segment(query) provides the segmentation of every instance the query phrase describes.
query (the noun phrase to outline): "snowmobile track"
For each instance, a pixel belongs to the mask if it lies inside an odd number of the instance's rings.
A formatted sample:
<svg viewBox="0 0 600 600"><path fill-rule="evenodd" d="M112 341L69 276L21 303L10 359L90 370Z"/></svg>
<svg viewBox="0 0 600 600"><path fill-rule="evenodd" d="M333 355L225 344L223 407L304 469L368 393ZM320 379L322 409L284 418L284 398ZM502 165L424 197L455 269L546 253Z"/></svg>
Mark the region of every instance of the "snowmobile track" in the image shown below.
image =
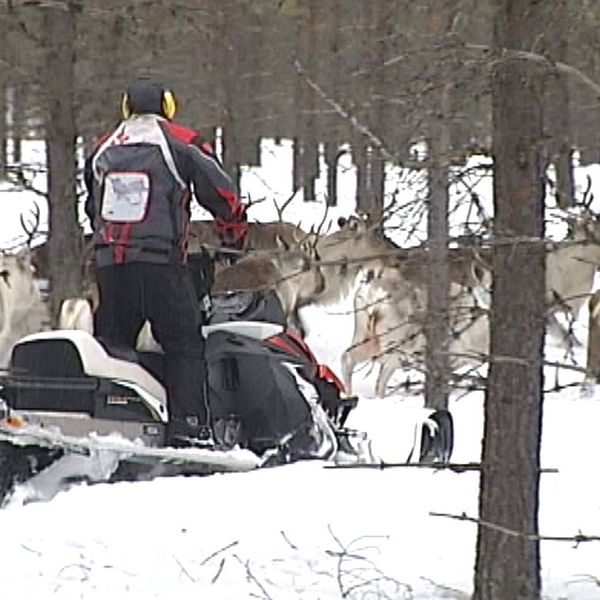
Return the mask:
<svg viewBox="0 0 600 600"><path fill-rule="evenodd" d="M106 482L152 479L161 476L186 475L206 475L229 472L245 472L259 468L263 463L252 451L238 448L226 451L202 448L186 448L150 447L124 439L120 435L106 436L91 436L80 438L65 435L47 428L26 424L16 427L0 422L0 507L18 484L42 478L44 487L53 490L52 495L73 481Z"/></svg>

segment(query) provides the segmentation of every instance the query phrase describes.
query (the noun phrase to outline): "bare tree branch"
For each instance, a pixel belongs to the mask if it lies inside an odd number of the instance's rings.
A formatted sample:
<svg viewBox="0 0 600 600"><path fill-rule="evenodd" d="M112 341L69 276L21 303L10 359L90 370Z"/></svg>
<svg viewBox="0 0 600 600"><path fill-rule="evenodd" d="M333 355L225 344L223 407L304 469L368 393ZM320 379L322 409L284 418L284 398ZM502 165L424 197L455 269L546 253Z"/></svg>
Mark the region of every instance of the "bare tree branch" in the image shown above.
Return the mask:
<svg viewBox="0 0 600 600"><path fill-rule="evenodd" d="M547 56L528 51L504 48L501 59L507 58L518 58L543 64L578 79L582 84L591 89L600 97L600 85L580 70L568 64L552 60ZM489 46L477 44L465 44L464 48L481 51L485 53L491 53L491 49Z"/></svg>
<svg viewBox="0 0 600 600"><path fill-rule="evenodd" d="M475 523L484 527L503 533L508 536L524 538L530 540L565 542L574 542L575 547L584 542L600 541L600 535L586 535L581 533L571 536L557 536L539 535L516 531L497 524L484 521L476 518L470 517L464 513L459 515L448 513L429 512L429 516L439 517Z"/></svg>
<svg viewBox="0 0 600 600"><path fill-rule="evenodd" d="M328 96L316 82L309 77L299 60L295 60L294 64L298 73L313 90L344 119L350 122L353 127L364 135L380 153L385 159L393 162L397 160L393 153L388 150L382 140L365 125L358 121L358 119L345 109L334 99Z"/></svg>
<svg viewBox="0 0 600 600"><path fill-rule="evenodd" d="M457 473L476 471L480 471L482 467L481 463L440 463L442 462L426 463L392 462L379 461L375 463L351 463L331 464L325 465L325 469L359 469L363 468L368 469L407 468L417 468L439 470L448 470ZM550 474L554 474L560 471L555 468L542 468L539 473Z"/></svg>

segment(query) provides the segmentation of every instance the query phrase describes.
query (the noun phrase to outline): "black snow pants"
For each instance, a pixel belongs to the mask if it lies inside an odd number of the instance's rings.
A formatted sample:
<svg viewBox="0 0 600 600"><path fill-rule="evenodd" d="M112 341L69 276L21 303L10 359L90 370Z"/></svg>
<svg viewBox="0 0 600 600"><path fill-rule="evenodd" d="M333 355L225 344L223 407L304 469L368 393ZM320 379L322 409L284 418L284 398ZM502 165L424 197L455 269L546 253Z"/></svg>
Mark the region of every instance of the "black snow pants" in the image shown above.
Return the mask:
<svg viewBox="0 0 600 600"><path fill-rule="evenodd" d="M100 296L100 303L95 322L96 335L110 343L134 348L138 334L145 320L150 321L154 336L165 352L165 379L171 424L190 425L189 435L194 435L194 428L208 425L206 389L206 368L204 360L204 341L199 331L202 321L201 307L189 270L182 265L143 263L131 263L97 268L96 273Z"/></svg>

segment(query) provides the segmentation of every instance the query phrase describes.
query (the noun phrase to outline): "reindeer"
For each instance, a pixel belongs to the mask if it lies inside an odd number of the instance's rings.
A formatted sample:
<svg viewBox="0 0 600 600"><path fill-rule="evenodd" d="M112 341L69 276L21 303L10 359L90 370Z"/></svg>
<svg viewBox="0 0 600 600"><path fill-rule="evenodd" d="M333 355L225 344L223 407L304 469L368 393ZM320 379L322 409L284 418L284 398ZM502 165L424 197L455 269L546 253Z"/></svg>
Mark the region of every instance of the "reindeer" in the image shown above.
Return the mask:
<svg viewBox="0 0 600 600"><path fill-rule="evenodd" d="M375 275L371 273L358 288L354 298L354 329L351 345L342 353L342 377L350 394L352 389L352 374L356 365L362 362L371 362L380 366L375 386L375 394L380 397L385 396L388 381L398 368L422 368L426 342L425 333L427 310L427 288L421 280L414 281L406 278L406 272L396 266L387 266ZM449 326L451 332L448 350L451 367L455 368L480 362L487 352L489 345L489 330L486 317L486 309L480 306L477 296L461 281L450 281ZM418 271L412 271L411 265L411 274L415 275Z"/></svg>
<svg viewBox="0 0 600 600"><path fill-rule="evenodd" d="M241 253L278 250L277 237L290 245L300 243L308 238L309 234L296 225L283 221L276 221L272 222L249 222ZM214 221L199 220L190 222L189 230L188 253L200 253L203 247L209 250L222 250L222 245L218 235Z"/></svg>
<svg viewBox="0 0 600 600"><path fill-rule="evenodd" d="M99 296L93 272L92 243L92 234L85 234L83 238L84 244L84 257L83 272L84 292L83 297L69 298L63 300L59 312L57 323L58 329L78 329L93 333L93 314L99 304ZM20 220L21 226L27 237L26 245L29 249L30 260L35 279L39 281L45 281L50 279L50 268L49 245L47 239L40 244L33 246L33 239L39 235L40 217L39 205L35 204L28 219L21 213Z"/></svg>
<svg viewBox="0 0 600 600"><path fill-rule="evenodd" d="M305 243L314 245L321 262L320 266L325 282L323 290L311 297L302 299L302 305L315 304L324 305L333 304L349 294L359 272L365 268L382 268L390 254L399 249L383 235L380 228L368 218L353 215L347 218L342 217L338 219L338 230L330 234L326 234L316 231L306 232L296 225L283 221L261 223L257 222L250 223L242 252L258 252L262 254L279 250L277 238L291 246ZM190 224L189 252L199 252L203 246L210 249L220 248L220 242L212 221L195 221Z"/></svg>
<svg viewBox="0 0 600 600"><path fill-rule="evenodd" d="M408 321L418 322L422 320L426 297L426 263L422 249L420 254L416 251L396 252L396 259L388 267L397 271L372 282L373 289L359 289L355 301L355 310L366 303L376 304L381 295L387 293L392 300L380 304L378 308L373 307L371 321L356 315L352 345L343 354L345 380L348 385L353 368L359 362L368 360L382 364L376 392L381 396L393 370L408 363L406 357L409 352L415 352L418 358L423 348L424 336L414 338L421 341L407 346L401 335L393 345L390 331L396 329L402 334ZM562 344L569 340L569 334L555 316L561 311L575 318L591 293L597 267L600 263L599 224L597 216L586 211L577 216L569 218L569 239L551 246L546 256L546 300L548 307L548 333ZM489 248L479 248L476 253L450 251L449 266L450 296L450 327L453 332L448 349L453 367L478 363L489 351L489 327L487 312L492 281L491 252ZM600 334L595 330L600 328L600 310L597 305L600 300L593 298L590 304L590 337L588 341L588 372L600 371ZM408 308L400 293L411 292L412 307ZM403 279L405 285L387 283L390 278Z"/></svg>
<svg viewBox="0 0 600 600"><path fill-rule="evenodd" d="M370 218L356 215L352 215L347 218L342 217L338 219L338 230L330 234L315 233L316 241L316 247L321 259L321 267L325 280L325 289L313 299L313 303L322 306L337 302L347 296L353 287L359 274L364 271L381 269L399 248L385 237L382 230L377 223Z"/></svg>
<svg viewBox="0 0 600 600"><path fill-rule="evenodd" d="M347 295L354 284L357 275L365 266L380 267L391 250L396 249L368 219L352 216L338 220L339 230L329 235L303 231L300 227L281 221L266 223L250 223L244 247L250 253L259 251L259 255L244 257L230 267L219 269L213 291L238 289L259 290L274 288L276 281L289 322L301 330L298 310L312 304L330 304ZM189 253L196 253L207 247L211 249L220 247L218 237L211 221L196 221L191 223ZM87 307L79 307L83 313ZM293 248L297 252L289 254Z"/></svg>
<svg viewBox="0 0 600 600"><path fill-rule="evenodd" d="M565 216L569 226L567 237L564 241L551 244L546 253L546 301L548 314L547 331L560 345L570 344L574 340L569 330L564 327L556 317L561 313L569 320L575 320L590 297L594 284L596 272L600 263L600 218L584 205L584 210L579 214ZM478 271L480 277L487 277L491 282L491 268L484 265ZM491 283L485 284L480 280L480 287L490 287Z"/></svg>
<svg viewBox="0 0 600 600"><path fill-rule="evenodd" d="M291 245L277 235L276 242L280 251L270 255L248 256L242 258L233 264L216 270L212 291L216 293L230 291L259 291L274 290L280 301L289 326L305 333L299 314L299 309L323 290L325 282L318 265L318 257L313 246L306 242L299 245Z"/></svg>
<svg viewBox="0 0 600 600"><path fill-rule="evenodd" d="M94 304L90 299L86 298L73 297L64 299L61 304L57 324L58 329L65 330L71 329L85 331L93 335L94 331Z"/></svg>
<svg viewBox="0 0 600 600"><path fill-rule="evenodd" d="M348 393L352 393L352 372L357 364L366 361L378 363L380 368L375 387L376 394L383 398L388 380L397 368L408 366L415 361L414 356L422 347L422 331L414 314L424 309L423 300L418 291L397 270L387 268L376 273L370 270L357 290L353 300L354 330L351 344L342 354L342 377Z"/></svg>
<svg viewBox="0 0 600 600"><path fill-rule="evenodd" d="M279 252L258 256L246 256L231 265L221 266L216 269L212 292L217 293L229 291L257 291L274 290L281 303L282 308L290 326L303 333L304 329L298 311L305 302L323 289L324 281L318 266L318 262L314 247L307 243L293 246L288 244L281 238L277 238ZM93 320L94 300L90 298L70 298L62 302L59 318L59 329L82 329L93 334ZM153 338L150 325L147 321L138 335L135 349L147 351L163 351Z"/></svg>
<svg viewBox="0 0 600 600"><path fill-rule="evenodd" d="M26 335L49 327L49 315L47 307L42 298L35 280L29 249L27 248L13 254L0 252L0 368L8 365L12 348L17 340Z"/></svg>
<svg viewBox="0 0 600 600"><path fill-rule="evenodd" d="M595 275L600 262L600 221L597 215L587 211L578 216L569 218L569 232L567 240L554 245L546 255L546 285L547 291L546 300L551 318L549 322L549 332L560 341L566 342L569 338L569 332L556 320L556 314L561 312L571 319L576 319L583 306L588 300L594 284Z"/></svg>
<svg viewBox="0 0 600 600"><path fill-rule="evenodd" d="M600 381L600 291L595 291L590 298L588 305L589 310L588 321L588 338L587 351L586 374L586 382L589 384Z"/></svg>

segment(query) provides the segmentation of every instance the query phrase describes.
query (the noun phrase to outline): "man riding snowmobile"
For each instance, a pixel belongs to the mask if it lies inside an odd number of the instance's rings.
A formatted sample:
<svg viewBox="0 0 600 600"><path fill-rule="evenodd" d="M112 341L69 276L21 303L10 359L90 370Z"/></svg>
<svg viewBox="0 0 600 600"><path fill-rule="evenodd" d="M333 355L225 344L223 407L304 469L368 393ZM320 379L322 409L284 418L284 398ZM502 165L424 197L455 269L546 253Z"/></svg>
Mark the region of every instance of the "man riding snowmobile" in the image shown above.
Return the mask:
<svg viewBox="0 0 600 600"><path fill-rule="evenodd" d="M177 107L173 93L160 84L147 79L139 79L128 87L121 101L122 122L98 144L85 163L85 181L88 193L85 209L94 230L94 250L100 305L95 317L95 332L108 343L132 348L145 319L149 321L155 336L165 352L166 366L165 378L171 417L168 428L168 442L177 445L195 440L210 444L212 440L205 393L204 342L198 334L202 312L186 267L187 239L192 193L199 204L213 214L224 243L238 244L246 231L245 210L238 198L233 184L206 143L200 141L199 133L172 122Z"/></svg>

